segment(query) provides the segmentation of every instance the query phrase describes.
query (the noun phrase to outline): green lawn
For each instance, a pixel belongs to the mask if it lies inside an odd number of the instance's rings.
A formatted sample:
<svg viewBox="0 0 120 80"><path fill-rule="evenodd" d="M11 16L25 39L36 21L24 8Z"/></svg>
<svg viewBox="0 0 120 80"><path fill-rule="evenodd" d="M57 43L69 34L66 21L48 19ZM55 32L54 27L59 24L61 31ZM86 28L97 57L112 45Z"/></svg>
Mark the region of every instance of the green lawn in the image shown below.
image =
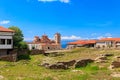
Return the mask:
<svg viewBox="0 0 120 80"><path fill-rule="evenodd" d="M120 50L98 50L92 49L80 48L82 49L77 49L70 51L72 52L67 52L61 53L65 55L55 57L51 56L37 55L33 55L29 57L32 59L28 60L21 60L17 62L12 62L0 61L0 76L2 76L4 77L3 80L120 80L120 78L114 78L109 75L113 72L119 72L120 70L120 69L110 70L108 68L114 56L113 57L109 57L108 63L93 63L89 64L85 67L73 69L63 70L52 70L44 68L45 67L37 66L40 64L45 60L51 62L49 63L54 63L58 61L67 61L75 59L76 60L80 59L89 58L95 59L99 54L112 53L115 55L120 55ZM101 66L103 67L100 67Z"/></svg>

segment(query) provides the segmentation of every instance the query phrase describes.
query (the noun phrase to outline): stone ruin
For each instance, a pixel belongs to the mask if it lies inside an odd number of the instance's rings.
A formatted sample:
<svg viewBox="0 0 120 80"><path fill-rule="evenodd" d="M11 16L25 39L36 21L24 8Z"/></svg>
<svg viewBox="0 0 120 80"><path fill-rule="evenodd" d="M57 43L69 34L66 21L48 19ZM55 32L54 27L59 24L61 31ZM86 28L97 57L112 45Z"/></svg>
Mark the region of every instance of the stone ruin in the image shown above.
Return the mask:
<svg viewBox="0 0 120 80"><path fill-rule="evenodd" d="M95 60L96 63L106 63L108 59L107 58L107 57L102 55L102 56L97 57Z"/></svg>
<svg viewBox="0 0 120 80"><path fill-rule="evenodd" d="M110 66L111 69L118 68L120 68L120 62L116 61L113 61L111 65Z"/></svg>
<svg viewBox="0 0 120 80"><path fill-rule="evenodd" d="M76 65L75 63L75 68L82 67L88 66L86 65L89 63L91 63L95 61L91 59L85 59L77 61Z"/></svg>
<svg viewBox="0 0 120 80"><path fill-rule="evenodd" d="M71 67L75 68L82 67L88 66L86 65L89 63L91 63L95 61L91 59L81 59L83 60L80 60L76 61L78 60L73 60L66 62L58 62L54 64L45 63L40 65L50 69L69 69Z"/></svg>
<svg viewBox="0 0 120 80"><path fill-rule="evenodd" d="M115 58L116 60L112 62L109 68L112 69L116 68L120 68L120 56L116 56Z"/></svg>

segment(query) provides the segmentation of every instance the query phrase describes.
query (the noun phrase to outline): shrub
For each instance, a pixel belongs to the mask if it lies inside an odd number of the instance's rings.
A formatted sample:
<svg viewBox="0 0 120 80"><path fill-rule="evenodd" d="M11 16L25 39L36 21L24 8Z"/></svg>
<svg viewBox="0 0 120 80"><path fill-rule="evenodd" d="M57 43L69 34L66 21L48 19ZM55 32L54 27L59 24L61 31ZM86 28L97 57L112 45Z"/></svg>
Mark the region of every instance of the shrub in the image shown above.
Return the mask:
<svg viewBox="0 0 120 80"><path fill-rule="evenodd" d="M23 54L18 56L18 60L30 60L31 59L29 54Z"/></svg>

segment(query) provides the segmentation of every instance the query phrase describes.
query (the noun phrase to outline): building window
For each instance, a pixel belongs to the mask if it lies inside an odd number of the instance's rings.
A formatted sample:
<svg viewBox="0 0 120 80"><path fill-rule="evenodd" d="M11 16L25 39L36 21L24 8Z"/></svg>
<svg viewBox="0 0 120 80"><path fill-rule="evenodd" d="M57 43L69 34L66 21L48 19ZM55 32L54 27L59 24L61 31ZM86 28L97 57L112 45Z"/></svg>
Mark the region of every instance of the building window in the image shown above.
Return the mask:
<svg viewBox="0 0 120 80"><path fill-rule="evenodd" d="M5 39L0 39L0 44L5 45Z"/></svg>
<svg viewBox="0 0 120 80"><path fill-rule="evenodd" d="M47 48L50 49L50 47Z"/></svg>
<svg viewBox="0 0 120 80"><path fill-rule="evenodd" d="M33 47L32 45L32 49L35 49L34 45Z"/></svg>
<svg viewBox="0 0 120 80"><path fill-rule="evenodd" d="M12 40L11 39L7 39L7 43L9 46L12 42Z"/></svg>

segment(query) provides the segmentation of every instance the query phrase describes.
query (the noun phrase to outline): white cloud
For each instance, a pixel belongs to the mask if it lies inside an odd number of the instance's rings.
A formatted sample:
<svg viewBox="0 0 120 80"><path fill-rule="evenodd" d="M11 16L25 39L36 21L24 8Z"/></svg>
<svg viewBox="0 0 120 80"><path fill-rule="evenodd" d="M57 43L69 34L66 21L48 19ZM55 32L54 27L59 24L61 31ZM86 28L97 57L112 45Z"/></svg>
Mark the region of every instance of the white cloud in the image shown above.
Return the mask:
<svg viewBox="0 0 120 80"><path fill-rule="evenodd" d="M71 1L69 0L37 0L40 2L58 2L56 1L64 3L69 3Z"/></svg>
<svg viewBox="0 0 120 80"><path fill-rule="evenodd" d="M0 21L0 24L7 24L11 22L8 20L2 20L4 21Z"/></svg>
<svg viewBox="0 0 120 80"><path fill-rule="evenodd" d="M107 37L111 37L113 35L110 33L106 33L105 36Z"/></svg>
<svg viewBox="0 0 120 80"><path fill-rule="evenodd" d="M32 38L24 38L24 41L32 41L34 39Z"/></svg>
<svg viewBox="0 0 120 80"><path fill-rule="evenodd" d="M71 2L69 1L71 0L60 0L60 2L67 3Z"/></svg>
<svg viewBox="0 0 120 80"><path fill-rule="evenodd" d="M99 36L99 37L96 38L98 39L106 38L103 36Z"/></svg>
<svg viewBox="0 0 120 80"><path fill-rule="evenodd" d="M97 39L106 38L112 38L112 34L110 33L105 33L105 34L98 37L97 38Z"/></svg>
<svg viewBox="0 0 120 80"><path fill-rule="evenodd" d="M61 39L64 40L77 40L82 39L82 38L78 36L73 35L71 36L62 36Z"/></svg>

